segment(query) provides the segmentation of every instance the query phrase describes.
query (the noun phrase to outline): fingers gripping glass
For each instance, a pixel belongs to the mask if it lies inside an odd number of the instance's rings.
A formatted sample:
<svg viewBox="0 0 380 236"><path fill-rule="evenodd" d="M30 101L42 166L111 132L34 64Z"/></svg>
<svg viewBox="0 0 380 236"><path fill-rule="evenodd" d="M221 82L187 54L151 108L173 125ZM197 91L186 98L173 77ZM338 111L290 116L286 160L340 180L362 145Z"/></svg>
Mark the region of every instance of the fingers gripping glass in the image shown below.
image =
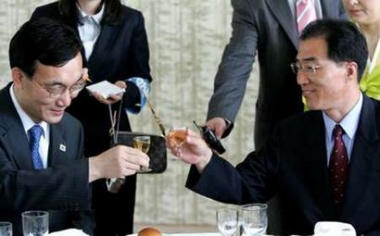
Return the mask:
<svg viewBox="0 0 380 236"><path fill-rule="evenodd" d="M296 63L291 63L290 66L293 72L293 73L298 74L300 72L302 72L311 75L309 74L313 75L317 73L317 70L321 68L321 66L308 64L303 64L295 62Z"/></svg>

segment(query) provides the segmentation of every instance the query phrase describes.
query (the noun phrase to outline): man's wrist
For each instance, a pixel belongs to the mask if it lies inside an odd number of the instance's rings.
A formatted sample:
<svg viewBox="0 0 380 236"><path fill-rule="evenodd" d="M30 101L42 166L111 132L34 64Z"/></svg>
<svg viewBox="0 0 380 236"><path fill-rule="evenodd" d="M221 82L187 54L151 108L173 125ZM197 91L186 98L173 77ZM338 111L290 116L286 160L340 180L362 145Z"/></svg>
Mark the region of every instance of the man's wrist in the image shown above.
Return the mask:
<svg viewBox="0 0 380 236"><path fill-rule="evenodd" d="M195 165L197 169L199 172L200 173L204 172L203 171L211 160L211 159L213 155L213 153L211 149L207 149L207 153L203 156L201 157L199 162Z"/></svg>

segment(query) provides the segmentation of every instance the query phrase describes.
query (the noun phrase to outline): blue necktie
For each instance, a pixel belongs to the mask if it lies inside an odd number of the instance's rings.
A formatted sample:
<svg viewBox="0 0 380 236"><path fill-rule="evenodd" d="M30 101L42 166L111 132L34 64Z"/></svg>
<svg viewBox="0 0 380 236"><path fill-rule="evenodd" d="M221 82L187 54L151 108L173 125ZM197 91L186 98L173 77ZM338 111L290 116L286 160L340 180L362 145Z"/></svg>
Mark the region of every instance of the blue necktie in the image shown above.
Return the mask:
<svg viewBox="0 0 380 236"><path fill-rule="evenodd" d="M43 169L43 165L41 157L39 153L39 143L43 130L41 126L39 125L34 125L28 132L30 139L29 145L31 151L33 164L35 169Z"/></svg>

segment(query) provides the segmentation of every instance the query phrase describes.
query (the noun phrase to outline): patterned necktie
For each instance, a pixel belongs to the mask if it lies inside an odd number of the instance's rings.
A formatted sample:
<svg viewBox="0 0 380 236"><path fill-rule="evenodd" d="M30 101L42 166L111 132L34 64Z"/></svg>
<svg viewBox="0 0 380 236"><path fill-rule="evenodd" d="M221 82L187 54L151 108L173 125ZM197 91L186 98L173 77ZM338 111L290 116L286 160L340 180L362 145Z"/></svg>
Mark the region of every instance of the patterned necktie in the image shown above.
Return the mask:
<svg viewBox="0 0 380 236"><path fill-rule="evenodd" d="M296 5L297 25L298 31L300 35L302 31L305 27L306 27L306 25L313 21L317 19L316 11L314 5L314 0L297 0Z"/></svg>
<svg viewBox="0 0 380 236"><path fill-rule="evenodd" d="M29 145L31 151L33 164L35 169L43 169L43 165L41 157L39 153L39 144L40 140L43 130L41 126L39 125L35 125L30 129L29 128L28 132L30 139Z"/></svg>
<svg viewBox="0 0 380 236"><path fill-rule="evenodd" d="M333 132L334 144L330 159L329 167L330 179L333 191L334 199L335 204L340 208L344 198L345 187L347 178L348 170L348 157L346 148L342 138L344 131L340 125L335 125Z"/></svg>

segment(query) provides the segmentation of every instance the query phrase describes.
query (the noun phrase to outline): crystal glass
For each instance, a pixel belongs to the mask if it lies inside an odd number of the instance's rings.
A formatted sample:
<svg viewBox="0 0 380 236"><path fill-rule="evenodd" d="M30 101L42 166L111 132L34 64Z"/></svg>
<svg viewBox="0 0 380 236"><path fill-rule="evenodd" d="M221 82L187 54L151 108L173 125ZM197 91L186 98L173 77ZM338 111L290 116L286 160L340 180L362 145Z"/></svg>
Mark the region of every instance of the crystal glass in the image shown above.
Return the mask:
<svg viewBox="0 0 380 236"><path fill-rule="evenodd" d="M185 143L185 140L188 133L188 128L185 126L172 126L169 131L168 136L169 142L173 142L175 146L176 152L179 154L181 150L182 145ZM176 158L172 158L172 160L177 160Z"/></svg>
<svg viewBox="0 0 380 236"><path fill-rule="evenodd" d="M222 236L230 236L234 235L237 231L238 227L238 211L237 209L219 208L216 212L216 218L218 229Z"/></svg>
<svg viewBox="0 0 380 236"><path fill-rule="evenodd" d="M148 153L150 146L150 136L137 136L133 138L133 144L134 148L136 148L140 150L145 153ZM139 172L149 172L152 170L148 167L141 167Z"/></svg>
<svg viewBox="0 0 380 236"><path fill-rule="evenodd" d="M241 220L243 224L243 227L245 235L250 236L259 236L264 235L266 234L267 224L267 204L254 203L256 204L251 204L243 205L241 211Z"/></svg>
<svg viewBox="0 0 380 236"><path fill-rule="evenodd" d="M23 233L24 236L47 236L49 232L49 213L46 211L27 211L22 213L22 217Z"/></svg>
<svg viewBox="0 0 380 236"><path fill-rule="evenodd" d="M11 222L7 222L3 221L4 222L0 222L0 236L12 236L12 224Z"/></svg>

